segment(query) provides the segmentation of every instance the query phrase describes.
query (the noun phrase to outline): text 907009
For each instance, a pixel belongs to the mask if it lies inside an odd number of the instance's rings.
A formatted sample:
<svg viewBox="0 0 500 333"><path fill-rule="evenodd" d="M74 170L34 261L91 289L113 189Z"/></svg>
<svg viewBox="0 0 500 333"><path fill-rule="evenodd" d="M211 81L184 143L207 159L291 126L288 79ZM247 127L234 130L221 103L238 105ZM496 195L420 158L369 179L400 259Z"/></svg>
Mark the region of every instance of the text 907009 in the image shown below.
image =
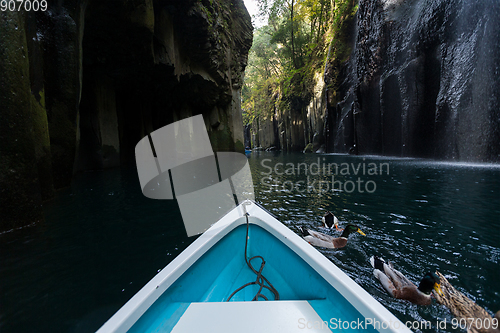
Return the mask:
<svg viewBox="0 0 500 333"><path fill-rule="evenodd" d="M46 11L48 7L47 0L0 0L0 10L4 12L7 11L27 11L25 12L34 11Z"/></svg>

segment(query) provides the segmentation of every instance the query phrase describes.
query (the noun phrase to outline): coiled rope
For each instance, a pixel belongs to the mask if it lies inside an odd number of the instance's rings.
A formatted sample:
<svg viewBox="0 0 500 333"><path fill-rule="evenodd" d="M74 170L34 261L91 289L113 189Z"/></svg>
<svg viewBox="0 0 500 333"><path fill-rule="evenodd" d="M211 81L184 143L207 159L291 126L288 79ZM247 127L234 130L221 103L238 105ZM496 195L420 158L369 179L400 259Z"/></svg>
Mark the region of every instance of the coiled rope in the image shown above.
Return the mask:
<svg viewBox="0 0 500 333"><path fill-rule="evenodd" d="M262 274L265 264L265 259L261 256L255 256L248 259L247 258L248 235L249 231L249 220L248 218L249 214L245 212L246 222L246 230L245 251L244 255L246 264L257 276L256 281L247 283L236 290L231 294L227 300L228 303L232 297L237 293L247 287L251 285L259 285L260 287L258 291L252 300L253 301L258 301L260 297L267 301L268 299L262 292L264 288L269 290L274 296L274 300L279 300L280 298L278 291L274 287ZM258 271L251 265L251 261L258 258L262 260L261 266ZM265 285L266 282L269 285Z"/></svg>

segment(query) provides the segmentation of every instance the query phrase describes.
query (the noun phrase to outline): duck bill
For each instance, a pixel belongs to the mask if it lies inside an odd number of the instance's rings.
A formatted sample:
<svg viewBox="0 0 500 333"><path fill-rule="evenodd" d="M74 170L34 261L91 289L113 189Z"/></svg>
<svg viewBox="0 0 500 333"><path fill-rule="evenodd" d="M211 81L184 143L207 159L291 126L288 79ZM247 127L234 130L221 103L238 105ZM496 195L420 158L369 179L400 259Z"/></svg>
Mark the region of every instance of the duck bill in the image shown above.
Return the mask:
<svg viewBox="0 0 500 333"><path fill-rule="evenodd" d="M366 236L366 234L364 233L358 228L357 232L364 236Z"/></svg>
<svg viewBox="0 0 500 333"><path fill-rule="evenodd" d="M441 289L440 284L436 283L434 285L434 289L440 296L444 296L444 294Z"/></svg>

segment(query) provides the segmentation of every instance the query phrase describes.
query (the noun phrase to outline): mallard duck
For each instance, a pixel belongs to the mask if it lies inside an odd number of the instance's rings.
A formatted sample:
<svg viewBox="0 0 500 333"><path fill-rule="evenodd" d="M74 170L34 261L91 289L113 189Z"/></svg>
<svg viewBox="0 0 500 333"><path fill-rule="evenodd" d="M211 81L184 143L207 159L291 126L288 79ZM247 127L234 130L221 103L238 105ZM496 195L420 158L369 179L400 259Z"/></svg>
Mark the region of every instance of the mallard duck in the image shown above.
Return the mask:
<svg viewBox="0 0 500 333"><path fill-rule="evenodd" d="M471 326L467 332L480 333L485 333L500 332L500 330L492 328L493 319L487 311L452 286L449 282L440 272L436 271L436 275L440 278L441 284L442 294L435 295L437 302L444 305L449 308L452 314L459 319L465 318L468 327L471 323ZM495 318L500 321L500 310L495 314ZM480 320L469 321L469 318L475 318ZM487 323L490 323L487 329L483 328ZM480 324L481 328L476 327L476 323Z"/></svg>
<svg viewBox="0 0 500 333"><path fill-rule="evenodd" d="M331 248L342 248L346 246L348 237L351 233L356 232L360 233L361 235L366 236L360 229L358 226L352 224L348 224L344 230L341 236L336 238L325 234L301 227L300 228L303 237L309 244L320 247Z"/></svg>
<svg viewBox="0 0 500 333"><path fill-rule="evenodd" d="M338 220L336 216L329 211L327 211L322 219L322 222L324 227L329 229L333 229L335 226L335 229L342 231L344 229L339 228L338 225Z"/></svg>
<svg viewBox="0 0 500 333"><path fill-rule="evenodd" d="M418 305L428 305L432 304L431 295L433 289L442 294L440 287L440 280L435 274L430 272L426 273L419 284L418 288L400 272L393 268L392 263L387 264L383 259L373 255L370 259L371 264L374 268L373 272L375 276L381 283L384 288L389 294L398 299L404 299Z"/></svg>

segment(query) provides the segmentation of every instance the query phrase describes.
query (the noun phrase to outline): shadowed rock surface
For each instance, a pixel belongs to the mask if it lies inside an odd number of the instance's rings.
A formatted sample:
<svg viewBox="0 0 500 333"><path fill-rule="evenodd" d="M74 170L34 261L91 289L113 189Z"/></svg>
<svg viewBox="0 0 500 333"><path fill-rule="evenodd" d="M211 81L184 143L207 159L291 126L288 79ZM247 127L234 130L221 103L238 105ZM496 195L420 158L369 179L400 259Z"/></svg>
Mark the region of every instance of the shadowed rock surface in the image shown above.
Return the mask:
<svg viewBox="0 0 500 333"><path fill-rule="evenodd" d="M52 196L54 189L69 186L74 173L80 171L102 169L134 162L134 149L137 142L147 134L169 123L198 114L203 114L214 151L244 151L240 99L242 80L252 39L251 19L241 0L186 0L180 1L132 0L74 0L49 3L47 12L2 12L0 27L1 78L0 99L2 114L0 121L1 138L0 189L0 231L23 226L43 219L41 203Z"/></svg>

